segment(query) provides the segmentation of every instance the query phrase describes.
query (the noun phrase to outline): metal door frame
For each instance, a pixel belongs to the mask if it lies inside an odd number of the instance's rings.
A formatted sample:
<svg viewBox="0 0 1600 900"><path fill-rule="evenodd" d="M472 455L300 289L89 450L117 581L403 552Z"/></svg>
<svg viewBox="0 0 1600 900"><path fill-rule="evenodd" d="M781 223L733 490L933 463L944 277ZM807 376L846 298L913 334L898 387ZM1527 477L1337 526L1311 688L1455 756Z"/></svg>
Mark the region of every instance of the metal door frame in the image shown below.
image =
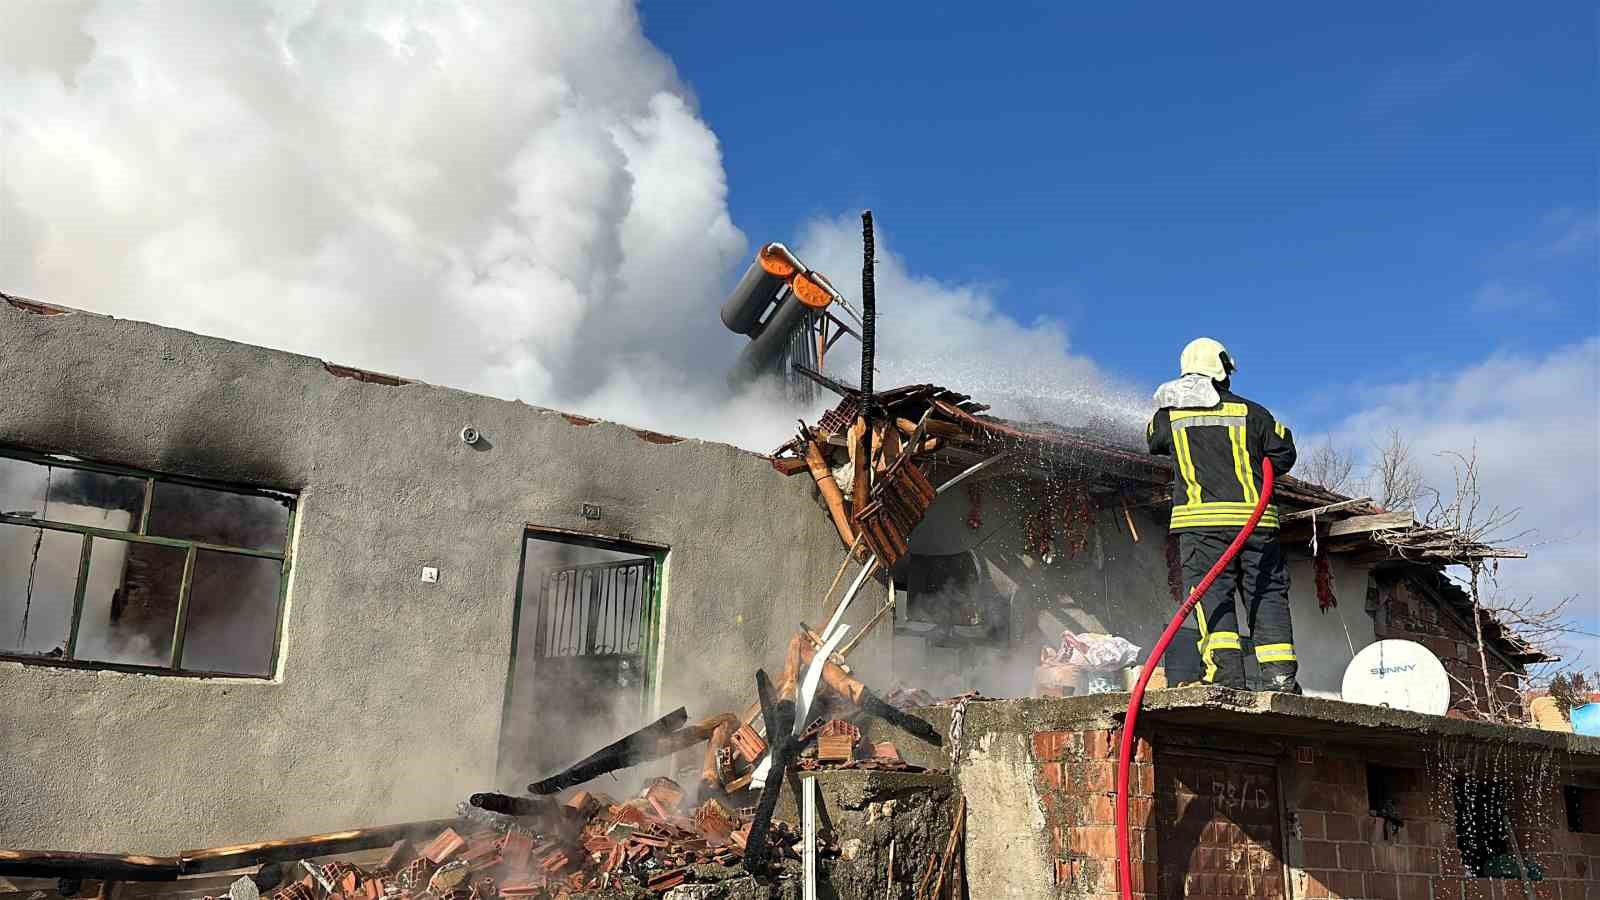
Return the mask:
<svg viewBox="0 0 1600 900"><path fill-rule="evenodd" d="M651 590L647 596L640 653L643 660L641 683L641 705L646 719L658 714L661 658L660 649L663 643L665 584L667 578L669 545L601 534L542 526L530 523L522 527L518 534L520 542L516 575L510 603L512 610L511 633L503 693L502 714L496 738L496 775L503 763L505 724L515 701L515 677L519 648L527 551L530 539L633 554L650 559L652 566Z"/></svg>

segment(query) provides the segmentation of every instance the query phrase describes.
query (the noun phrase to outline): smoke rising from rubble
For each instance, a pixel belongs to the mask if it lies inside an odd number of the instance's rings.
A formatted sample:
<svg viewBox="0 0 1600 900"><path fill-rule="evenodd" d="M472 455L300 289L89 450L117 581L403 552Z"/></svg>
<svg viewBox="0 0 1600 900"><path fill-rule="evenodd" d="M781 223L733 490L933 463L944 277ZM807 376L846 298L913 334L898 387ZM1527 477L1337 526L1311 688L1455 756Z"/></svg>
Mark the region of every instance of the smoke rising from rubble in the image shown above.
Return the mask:
<svg viewBox="0 0 1600 900"><path fill-rule="evenodd" d="M0 263L8 292L278 348L475 391L765 450L789 435L794 415L765 388L733 398L723 378L743 339L721 328L715 311L752 248L729 217L719 146L667 58L644 37L635 8L622 1L395 8L382 2L315 4L284 1L244 4L31 4L0 39ZM887 254L880 275L884 385L912 377L951 382L975 393L995 392L1025 415L1048 415L1027 397L1081 395L1083 384L1102 385L1093 365L1068 353L1059 324L1022 325L998 313L986 292L915 277ZM801 244L849 295L860 274L859 235L818 225Z"/></svg>

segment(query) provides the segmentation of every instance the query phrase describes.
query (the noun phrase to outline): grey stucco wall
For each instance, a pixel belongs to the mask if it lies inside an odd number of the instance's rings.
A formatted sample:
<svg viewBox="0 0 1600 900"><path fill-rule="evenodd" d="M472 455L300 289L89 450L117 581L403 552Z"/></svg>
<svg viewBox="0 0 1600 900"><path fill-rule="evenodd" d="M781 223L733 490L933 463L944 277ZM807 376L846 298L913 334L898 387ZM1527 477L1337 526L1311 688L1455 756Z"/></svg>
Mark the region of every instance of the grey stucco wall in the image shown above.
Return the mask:
<svg viewBox="0 0 1600 900"><path fill-rule="evenodd" d="M0 305L0 442L152 470L298 491L300 498L279 670L271 680L221 680L84 671L0 662L0 846L156 852L449 814L459 799L494 782L522 537L527 525L615 534L669 546L659 706L688 705L692 717L744 708L756 665L778 665L795 622L812 611L842 556L837 535L816 502L808 479L784 479L759 456L709 442L653 443L620 425L576 425L556 412L422 384L387 386L334 376L317 360L144 324L79 313L46 317ZM471 449L457 435L468 423L480 429L492 447ZM581 518L584 501L603 506L602 522ZM439 566L438 584L420 583L422 565ZM869 610L883 595L874 587L856 611Z"/></svg>

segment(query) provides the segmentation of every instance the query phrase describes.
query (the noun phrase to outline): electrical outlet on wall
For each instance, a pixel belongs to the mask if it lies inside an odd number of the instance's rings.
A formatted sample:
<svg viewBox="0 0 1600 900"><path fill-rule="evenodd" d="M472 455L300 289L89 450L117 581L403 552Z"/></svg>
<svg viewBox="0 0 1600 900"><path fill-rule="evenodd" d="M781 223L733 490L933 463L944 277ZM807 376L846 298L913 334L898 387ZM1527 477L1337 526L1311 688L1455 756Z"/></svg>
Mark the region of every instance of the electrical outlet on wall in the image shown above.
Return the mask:
<svg viewBox="0 0 1600 900"><path fill-rule="evenodd" d="M421 568L421 581L424 583L437 583L439 578L439 571L437 567L429 566L425 566Z"/></svg>

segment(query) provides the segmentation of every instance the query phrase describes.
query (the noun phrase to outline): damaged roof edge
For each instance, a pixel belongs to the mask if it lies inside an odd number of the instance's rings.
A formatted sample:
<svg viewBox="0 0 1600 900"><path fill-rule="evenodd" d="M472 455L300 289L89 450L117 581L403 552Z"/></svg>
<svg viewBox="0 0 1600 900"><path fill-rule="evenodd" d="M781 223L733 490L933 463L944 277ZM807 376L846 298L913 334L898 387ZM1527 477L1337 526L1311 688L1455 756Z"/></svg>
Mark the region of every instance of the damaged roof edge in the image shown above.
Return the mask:
<svg viewBox="0 0 1600 900"><path fill-rule="evenodd" d="M60 316L81 313L92 315L96 314L59 306L0 292L0 298L13 308L26 313L45 316Z"/></svg>
<svg viewBox="0 0 1600 900"><path fill-rule="evenodd" d="M611 424L626 429L643 442L659 445L694 443L725 447L742 454L766 461L771 461L771 455L720 441L678 435L582 415L539 405L518 399L507 399L429 383L415 379L340 364L317 358L158 324L134 319L123 319L91 311L57 305L0 292L0 301L22 313L45 317L70 317L80 315L99 320L121 321L158 329L165 332L191 334L206 340L246 347L275 355L313 361L331 376L389 387L419 385L500 402L516 403L540 412L562 415L573 426Z"/></svg>

